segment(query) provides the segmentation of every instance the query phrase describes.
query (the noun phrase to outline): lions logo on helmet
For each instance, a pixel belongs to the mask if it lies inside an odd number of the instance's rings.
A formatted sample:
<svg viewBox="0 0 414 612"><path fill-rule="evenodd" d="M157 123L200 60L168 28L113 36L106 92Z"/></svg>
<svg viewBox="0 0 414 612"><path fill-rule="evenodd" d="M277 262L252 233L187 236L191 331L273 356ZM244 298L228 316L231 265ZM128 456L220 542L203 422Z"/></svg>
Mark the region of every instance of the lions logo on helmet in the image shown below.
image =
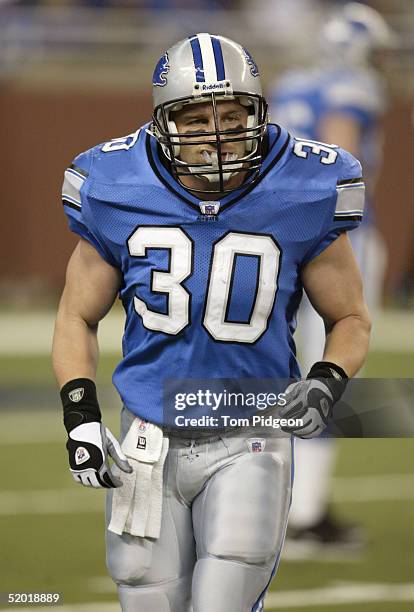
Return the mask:
<svg viewBox="0 0 414 612"><path fill-rule="evenodd" d="M167 85L167 79L166 77L170 70L169 62L168 53L165 53L160 59L157 64L154 71L153 78L153 86L163 87Z"/></svg>
<svg viewBox="0 0 414 612"><path fill-rule="evenodd" d="M253 77L257 77L260 76L259 70L257 65L254 59L247 49L243 48L246 60L250 68L250 71Z"/></svg>

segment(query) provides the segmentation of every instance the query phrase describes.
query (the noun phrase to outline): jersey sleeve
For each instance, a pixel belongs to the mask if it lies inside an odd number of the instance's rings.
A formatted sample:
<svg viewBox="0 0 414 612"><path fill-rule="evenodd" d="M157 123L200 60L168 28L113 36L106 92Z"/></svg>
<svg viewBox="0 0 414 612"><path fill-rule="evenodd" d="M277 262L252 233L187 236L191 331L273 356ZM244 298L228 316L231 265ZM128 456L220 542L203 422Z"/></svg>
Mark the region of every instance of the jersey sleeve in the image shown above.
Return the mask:
<svg viewBox="0 0 414 612"><path fill-rule="evenodd" d="M117 266L115 259L100 236L95 224L88 214L87 197L85 193L91 171L93 155L91 150L77 156L69 167L65 170L62 191L62 201L70 230L89 242L106 262L113 266Z"/></svg>
<svg viewBox="0 0 414 612"><path fill-rule="evenodd" d="M362 168L360 162L348 152L342 149L338 149L338 172L336 178L336 187L335 192L328 200L328 210L321 234L306 254L303 263L307 263L318 255L326 248L342 233L358 228L363 218L365 199L365 186L362 174Z"/></svg>

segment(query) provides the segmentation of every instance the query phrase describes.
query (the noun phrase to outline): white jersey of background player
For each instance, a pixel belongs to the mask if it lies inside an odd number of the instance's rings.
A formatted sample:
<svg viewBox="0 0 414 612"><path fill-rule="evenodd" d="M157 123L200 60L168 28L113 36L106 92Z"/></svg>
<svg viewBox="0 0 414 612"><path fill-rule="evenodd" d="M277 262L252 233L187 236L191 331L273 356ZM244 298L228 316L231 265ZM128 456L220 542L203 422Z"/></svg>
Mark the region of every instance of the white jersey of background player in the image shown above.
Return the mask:
<svg viewBox="0 0 414 612"><path fill-rule="evenodd" d="M361 161L367 186L367 214L361 227L350 237L363 275L365 296L372 312L379 306L386 259L386 251L381 237L375 227L372 195L382 156L382 139L380 121L384 111L386 98L383 78L372 66L373 51L391 45L392 36L385 21L374 9L352 1L331 18L322 29L318 64L310 69L290 70L277 80L270 97L271 118L289 129L294 135L309 139L337 144L351 152ZM321 523L327 515L330 476L333 467L334 445L324 440L298 441L296 452L297 470L289 525L299 534ZM322 320L305 297L299 312L298 331L299 350L302 368L305 372L315 360L321 358L325 342L325 332ZM325 534L319 534L327 543L336 539L330 525ZM341 539L350 540L344 528L339 535ZM314 474L318 475L317 479L311 479Z"/></svg>

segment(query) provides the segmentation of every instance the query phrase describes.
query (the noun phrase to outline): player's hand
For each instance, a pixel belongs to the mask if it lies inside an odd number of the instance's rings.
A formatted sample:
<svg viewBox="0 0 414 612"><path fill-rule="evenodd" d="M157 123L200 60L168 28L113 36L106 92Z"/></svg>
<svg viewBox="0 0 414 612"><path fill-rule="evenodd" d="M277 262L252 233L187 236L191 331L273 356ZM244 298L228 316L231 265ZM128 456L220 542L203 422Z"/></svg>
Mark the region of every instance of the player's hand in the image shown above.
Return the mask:
<svg viewBox="0 0 414 612"><path fill-rule="evenodd" d="M314 363L306 379L289 385L285 392L286 405L280 409L278 417L286 419L298 419L302 420L302 425L285 426L281 427L282 430L302 438L311 438L319 436L327 426L329 420L332 416L334 404L340 399L345 390L348 380L346 372L336 363L322 361Z"/></svg>
<svg viewBox="0 0 414 612"><path fill-rule="evenodd" d="M112 473L109 463L109 455L113 459L116 465L124 472L131 473L132 469L120 447L119 443L107 427L99 422L88 422L79 425L70 431L66 446L69 456L70 470L75 481L85 486L97 488L112 488L122 486L121 480Z"/></svg>
<svg viewBox="0 0 414 612"><path fill-rule="evenodd" d="M329 388L322 380L313 379L293 383L286 389L285 393L286 405L280 409L278 416L285 419L298 419L302 420L302 425L297 426L283 426L281 429L298 437L305 438L310 438L319 436L326 427L331 417L334 403L332 394Z"/></svg>

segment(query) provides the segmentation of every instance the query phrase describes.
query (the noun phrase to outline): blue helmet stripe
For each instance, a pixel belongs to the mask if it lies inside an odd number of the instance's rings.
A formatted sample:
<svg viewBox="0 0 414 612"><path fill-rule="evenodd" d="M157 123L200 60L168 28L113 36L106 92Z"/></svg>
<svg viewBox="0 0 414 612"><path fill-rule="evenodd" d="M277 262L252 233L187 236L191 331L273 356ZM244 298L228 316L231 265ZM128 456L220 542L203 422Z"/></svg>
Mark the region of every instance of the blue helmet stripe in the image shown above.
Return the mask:
<svg viewBox="0 0 414 612"><path fill-rule="evenodd" d="M211 36L212 45L215 59L217 76L217 80L220 81L225 80L225 69L221 44L218 38Z"/></svg>
<svg viewBox="0 0 414 612"><path fill-rule="evenodd" d="M196 82L205 82L204 69L203 60L201 50L200 43L197 36L193 37L190 37L190 41L192 49L194 63L195 67L196 75Z"/></svg>

